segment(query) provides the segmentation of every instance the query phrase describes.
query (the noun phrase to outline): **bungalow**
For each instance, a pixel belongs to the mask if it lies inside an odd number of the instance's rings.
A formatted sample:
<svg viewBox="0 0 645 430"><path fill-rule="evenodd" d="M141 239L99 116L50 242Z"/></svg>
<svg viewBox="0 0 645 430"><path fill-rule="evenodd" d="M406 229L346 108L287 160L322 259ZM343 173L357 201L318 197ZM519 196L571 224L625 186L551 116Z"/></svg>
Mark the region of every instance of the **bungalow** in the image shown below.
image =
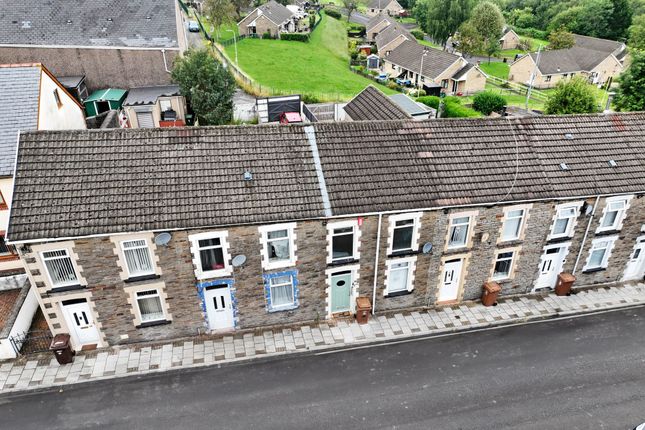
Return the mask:
<svg viewBox="0 0 645 430"><path fill-rule="evenodd" d="M606 39L602 39L593 37L574 34L575 46L578 47L589 49L601 52L605 52L614 56L623 64L627 53L627 47L624 42L615 41Z"/></svg>
<svg viewBox="0 0 645 430"><path fill-rule="evenodd" d="M534 73L533 86L537 88L553 88L560 80L569 79L577 75L586 77L592 84L603 84L620 74L624 66L614 54L585 48L577 46L567 49L541 51L538 58L538 53L530 53L523 56L511 64L508 81L529 84Z"/></svg>
<svg viewBox="0 0 645 430"><path fill-rule="evenodd" d="M6 244L5 237L9 216L9 209L12 199L14 164L19 131L67 129L86 129L86 123L82 107L77 100L73 98L51 73L42 64L19 64L17 65L0 65L0 275L23 271L23 266L14 247Z"/></svg>
<svg viewBox="0 0 645 430"><path fill-rule="evenodd" d="M375 37L375 41L378 53L378 55L382 58L386 56L404 42L408 41L416 43L415 37L404 27L400 24L395 22L382 29Z"/></svg>
<svg viewBox="0 0 645 430"><path fill-rule="evenodd" d="M383 71L391 76L404 77L411 80L415 86L423 87L430 94L437 94L442 91L448 94L466 93L473 93L485 89L486 75L476 66L466 61L463 57L440 50L423 46L413 41L405 41L398 46L383 58Z"/></svg>
<svg viewBox="0 0 645 430"><path fill-rule="evenodd" d="M90 92L100 88L115 87L127 88L145 85L161 85L170 83L170 71L174 58L187 47L177 0L111 0L107 6L104 2L91 0L61 1L23 0L3 9L0 19L0 63L43 63L56 76L85 76L87 86Z"/></svg>
<svg viewBox="0 0 645 430"><path fill-rule="evenodd" d="M238 23L239 35L256 36L254 35L262 36L266 34L272 37L279 37L280 33L286 32L288 33L297 31L297 21L294 12L274 0L271 0L252 11Z"/></svg>
<svg viewBox="0 0 645 430"><path fill-rule="evenodd" d="M180 93L179 87L176 85L131 88L123 104L123 109L128 119L129 124L131 128L147 128L177 126L183 126L186 122L186 100Z"/></svg>
<svg viewBox="0 0 645 430"><path fill-rule="evenodd" d="M395 20L387 15L380 14L370 18L366 26L366 33L365 37L367 42L374 42L377 35L383 30L387 27L393 24L397 24Z"/></svg>
<svg viewBox="0 0 645 430"><path fill-rule="evenodd" d="M367 16L375 16L380 14L384 14L390 16L399 16L405 9L395 0L371 0L367 6Z"/></svg>
<svg viewBox="0 0 645 430"><path fill-rule="evenodd" d="M18 250L52 333L70 333L75 349L189 336L208 331L234 331L347 317L355 312L357 296L369 296L375 313L451 304L480 298L484 282L498 282L504 295L519 295L554 287L560 272L573 273L579 286L601 286L644 276L645 178L643 174L645 113L537 117L517 119L472 119L322 123L285 126L177 128L169 129L29 132L20 134L15 191L8 237Z"/></svg>
<svg viewBox="0 0 645 430"><path fill-rule="evenodd" d="M516 49L520 46L521 40L519 36L513 29L509 27L505 27L502 36L499 40L501 50Z"/></svg>

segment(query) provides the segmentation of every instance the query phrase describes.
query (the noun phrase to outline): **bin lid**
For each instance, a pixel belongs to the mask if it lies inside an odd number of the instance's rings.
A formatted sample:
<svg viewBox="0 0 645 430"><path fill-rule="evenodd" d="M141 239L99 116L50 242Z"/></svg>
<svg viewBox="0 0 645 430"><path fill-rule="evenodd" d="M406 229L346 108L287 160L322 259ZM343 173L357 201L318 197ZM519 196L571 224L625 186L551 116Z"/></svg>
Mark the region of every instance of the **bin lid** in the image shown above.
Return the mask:
<svg viewBox="0 0 645 430"><path fill-rule="evenodd" d="M50 349L61 349L65 348L69 345L70 335L68 334L59 334L55 336L54 337L50 345Z"/></svg>
<svg viewBox="0 0 645 430"><path fill-rule="evenodd" d="M371 308L371 303L369 298L367 297L358 297L356 300L356 304L358 308Z"/></svg>
<svg viewBox="0 0 645 430"><path fill-rule="evenodd" d="M494 293L502 291L501 290L501 286L496 282L491 282L493 281L489 282L486 282L484 285L484 289L489 293Z"/></svg>
<svg viewBox="0 0 645 430"><path fill-rule="evenodd" d="M573 282L577 279L576 278L574 275L564 272L566 273L563 273L559 274L560 279L564 282Z"/></svg>

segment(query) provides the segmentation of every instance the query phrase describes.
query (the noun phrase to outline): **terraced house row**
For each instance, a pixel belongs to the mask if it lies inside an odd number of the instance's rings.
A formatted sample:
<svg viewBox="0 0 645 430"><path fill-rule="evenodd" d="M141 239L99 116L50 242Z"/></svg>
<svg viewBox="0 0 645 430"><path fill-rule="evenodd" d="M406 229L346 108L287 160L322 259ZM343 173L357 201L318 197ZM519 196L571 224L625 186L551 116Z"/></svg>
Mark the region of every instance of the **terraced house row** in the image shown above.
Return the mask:
<svg viewBox="0 0 645 430"><path fill-rule="evenodd" d="M20 135L8 240L17 247L52 332L71 332L75 348L171 338L216 330L232 330L315 321L353 314L357 296L369 296L376 313L455 303L480 298L483 283L493 279L503 287L502 294L526 294L554 286L559 272L574 273L577 286L603 285L644 277L645 256L645 113L506 119L316 123L312 125L165 129L28 132Z"/></svg>

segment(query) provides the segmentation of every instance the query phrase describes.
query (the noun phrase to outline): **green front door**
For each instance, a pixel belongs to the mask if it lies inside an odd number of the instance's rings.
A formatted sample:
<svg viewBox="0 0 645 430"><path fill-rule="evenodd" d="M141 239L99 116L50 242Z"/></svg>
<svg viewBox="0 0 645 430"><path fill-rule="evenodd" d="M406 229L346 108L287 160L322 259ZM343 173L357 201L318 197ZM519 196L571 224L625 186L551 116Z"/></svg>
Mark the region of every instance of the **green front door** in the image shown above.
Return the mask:
<svg viewBox="0 0 645 430"><path fill-rule="evenodd" d="M352 282L352 277L351 272L346 272L344 273L335 274L331 276L331 312L333 313L346 312L350 310L351 286Z"/></svg>

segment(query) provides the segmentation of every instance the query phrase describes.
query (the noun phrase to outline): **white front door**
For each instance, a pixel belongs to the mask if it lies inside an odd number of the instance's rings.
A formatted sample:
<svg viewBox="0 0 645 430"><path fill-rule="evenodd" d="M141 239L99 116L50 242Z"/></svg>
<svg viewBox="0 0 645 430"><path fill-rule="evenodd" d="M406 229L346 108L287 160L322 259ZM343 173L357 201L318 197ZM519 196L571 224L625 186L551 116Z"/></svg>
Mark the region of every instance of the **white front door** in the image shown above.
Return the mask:
<svg viewBox="0 0 645 430"><path fill-rule="evenodd" d="M440 286L437 302L443 302L454 301L458 299L460 282L463 260L459 259L457 260L447 261L445 264Z"/></svg>
<svg viewBox="0 0 645 430"><path fill-rule="evenodd" d="M219 330L233 328L234 324L232 304L230 290L226 284L207 287L204 292L204 297L209 327L210 330Z"/></svg>
<svg viewBox="0 0 645 430"><path fill-rule="evenodd" d="M570 243L565 244L551 245L545 247L541 257L538 276L533 290L544 288L554 288L557 280L557 276L561 273L565 257L568 252L568 250Z"/></svg>
<svg viewBox="0 0 645 430"><path fill-rule="evenodd" d="M631 254L624 273L623 281L632 280L642 280L645 275L645 235L638 238L635 247Z"/></svg>
<svg viewBox="0 0 645 430"><path fill-rule="evenodd" d="M89 304L85 299L80 299L61 302L64 316L71 335L75 341L77 346L93 344L98 344L99 340L99 333L93 319Z"/></svg>

